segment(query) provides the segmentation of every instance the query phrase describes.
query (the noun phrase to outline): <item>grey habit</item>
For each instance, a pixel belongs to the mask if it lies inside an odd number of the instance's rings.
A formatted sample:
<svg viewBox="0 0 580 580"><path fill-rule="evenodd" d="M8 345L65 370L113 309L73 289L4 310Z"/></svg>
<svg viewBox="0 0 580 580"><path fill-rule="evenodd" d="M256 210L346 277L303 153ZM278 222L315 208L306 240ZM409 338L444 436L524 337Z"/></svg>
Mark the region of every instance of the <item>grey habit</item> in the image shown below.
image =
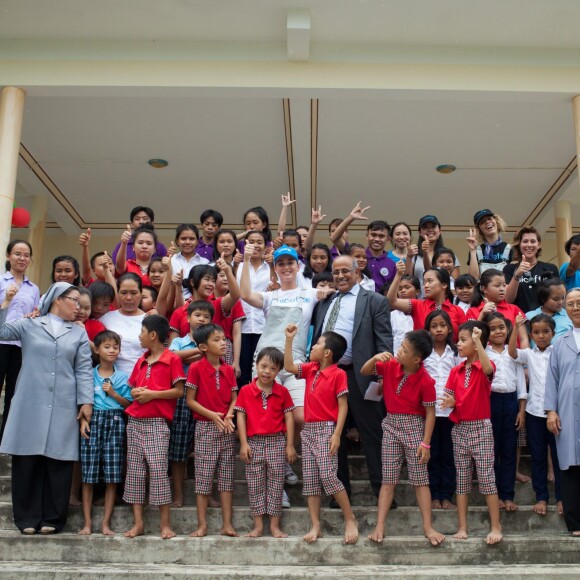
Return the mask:
<svg viewBox="0 0 580 580"><path fill-rule="evenodd" d="M40 455L59 460L74 461L79 460L79 425L77 419L78 405L93 404L93 374L89 341L86 331L79 325L66 321L55 336L48 317L26 318L5 324L8 309L0 310L0 340L20 340L22 344L23 361L0 449L1 453L16 455Z"/></svg>

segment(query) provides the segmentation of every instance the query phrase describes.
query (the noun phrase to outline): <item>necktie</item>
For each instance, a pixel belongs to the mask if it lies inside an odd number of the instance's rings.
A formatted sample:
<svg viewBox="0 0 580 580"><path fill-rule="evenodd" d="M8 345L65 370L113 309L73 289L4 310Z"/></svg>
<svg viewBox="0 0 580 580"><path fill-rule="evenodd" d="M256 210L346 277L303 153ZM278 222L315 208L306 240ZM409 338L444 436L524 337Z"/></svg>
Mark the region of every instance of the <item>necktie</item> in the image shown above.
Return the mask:
<svg viewBox="0 0 580 580"><path fill-rule="evenodd" d="M335 327L338 317L340 309L340 303L344 295L345 294L341 293L335 298L326 325L323 332L333 331Z"/></svg>

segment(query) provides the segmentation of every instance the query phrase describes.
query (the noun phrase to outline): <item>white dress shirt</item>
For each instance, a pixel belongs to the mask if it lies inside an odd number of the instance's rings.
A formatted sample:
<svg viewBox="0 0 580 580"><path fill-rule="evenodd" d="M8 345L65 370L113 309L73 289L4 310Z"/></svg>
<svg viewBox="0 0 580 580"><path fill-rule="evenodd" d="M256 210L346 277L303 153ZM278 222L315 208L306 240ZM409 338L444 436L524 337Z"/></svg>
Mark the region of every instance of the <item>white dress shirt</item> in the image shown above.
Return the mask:
<svg viewBox="0 0 580 580"><path fill-rule="evenodd" d="M246 317L242 322L242 328L241 332L244 334L262 334L265 324L265 317L262 309L254 307L242 300L242 304ZM269 264L264 261L262 261L258 268L254 268L251 264L248 264L250 276L250 282L251 290L255 292L265 292L270 284L270 280L271 272ZM241 282L241 275L246 263L243 262L239 264L236 276L239 285Z"/></svg>
<svg viewBox="0 0 580 580"><path fill-rule="evenodd" d="M506 346L500 354L488 345L486 348L486 352L489 358L496 366L496 371L492 383L492 392L503 393L510 393L517 392L517 400L528 399L524 370L522 365L518 362L510 357Z"/></svg>
<svg viewBox="0 0 580 580"><path fill-rule="evenodd" d="M546 417L544 406L545 387L550 356L553 346L551 345L542 353L537 346L532 349L517 349L517 361L528 366L529 391L526 409L527 412L537 417Z"/></svg>
<svg viewBox="0 0 580 580"><path fill-rule="evenodd" d="M413 330L414 324L412 316L408 315L403 312L396 310L391 310L390 315L393 338L393 355L397 353L405 337L405 334Z"/></svg>
<svg viewBox="0 0 580 580"><path fill-rule="evenodd" d="M183 271L183 280L186 280L191 270L195 266L205 264L209 264L209 260L194 253L193 257L188 260L180 252L172 256L171 261L172 268L174 273L178 273ZM182 287L183 295L186 300L191 298L191 293L188 288Z"/></svg>
<svg viewBox="0 0 580 580"><path fill-rule="evenodd" d="M443 399L446 384L450 373L453 368L461 363L464 359L456 355L450 346L446 345L445 351L440 356L434 349L431 354L424 362L424 366L429 375L435 380L436 395L437 399L436 412L436 417L448 417L452 411L452 408L444 409L440 409L440 400Z"/></svg>

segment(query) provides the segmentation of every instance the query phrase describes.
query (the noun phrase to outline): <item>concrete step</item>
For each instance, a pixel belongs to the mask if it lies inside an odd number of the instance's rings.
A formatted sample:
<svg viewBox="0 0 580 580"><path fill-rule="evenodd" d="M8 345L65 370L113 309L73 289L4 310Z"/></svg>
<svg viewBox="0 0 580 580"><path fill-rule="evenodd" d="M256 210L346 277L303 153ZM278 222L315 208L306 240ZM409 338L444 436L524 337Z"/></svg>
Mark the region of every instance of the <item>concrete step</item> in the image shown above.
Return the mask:
<svg viewBox="0 0 580 580"><path fill-rule="evenodd" d="M376 506L377 501L368 481L351 481L351 501L353 506ZM416 505L415 489L406 480L402 480L396 489L395 498L400 506L412 506ZM515 502L522 505L533 505L536 501L531 483L523 484L518 483L516 487ZM299 507L306 507L306 501L302 493L302 481L293 486L286 486L286 490L290 499L292 506ZM246 479L235 481L234 498L234 505L248 506L247 484ZM7 502L11 501L11 478L3 475L0 479L0 501ZM185 505L195 506L195 481L190 479L185 481ZM470 503L474 505L485 505L485 497L478 493L471 493ZM551 501L553 504L554 492L554 484L549 485ZM478 488L477 482L473 483L473 492L477 492Z"/></svg>
<svg viewBox="0 0 580 580"><path fill-rule="evenodd" d="M530 506L523 506L516 512L501 512L502 525L506 534L514 534L530 532L565 532L566 528L562 517L557 514L555 508L551 508L545 518L535 514ZM408 534L422 536L422 522L419 510L415 507L400 507L390 513L388 524L388 535L393 536ZM309 521L307 508L291 508L283 511L282 526L287 535L300 536L308 531ZM179 534L188 534L195 528L197 521L197 510L193 507L184 507L171 509L171 521L175 532ZM323 508L322 513L323 532L327 535L341 536L344 526L341 510ZM455 510L433 510L433 518L435 527L447 535L454 533L457 527L457 515ZM471 532L484 534L489 528L489 518L486 507L472 506L469 511L469 528ZM360 533L366 535L375 528L377 512L375 507L355 507L354 511L358 521ZM112 526L116 532L123 532L132 526L132 512L130 506L122 505L115 508ZM234 525L239 534L247 533L252 527L252 520L248 507L235 507L234 512ZM81 507L70 507L66 531L77 532L84 524ZM12 506L8 503L0 503L0 530L14 530L12 515ZM156 535L159 529L159 512L157 508L146 508L146 533ZM209 534L217 534L221 526L221 510L211 508L208 512ZM93 530L98 531L102 523L103 507L93 507Z"/></svg>
<svg viewBox="0 0 580 580"><path fill-rule="evenodd" d="M366 565L342 567L326 566L292 566L291 568L278 566L214 566L169 564L127 565L94 564L90 565L73 565L69 563L35 562L3 562L2 573L3 580L24 579L36 580L40 578L48 580L65 580L114 578L120 580L144 577L151 580L173 578L194 578L198 580L212 580L216 578L234 578L238 580L252 580L256 578L275 578L280 580L310 578L335 579L335 577L371 580L380 580L384 578L404 578L408 580L431 580L445 578L468 578L472 580L488 579L498 576L530 580L542 580L547 577L554 578L578 578L580 574L580 566L561 564L555 569L551 565L471 566L414 566Z"/></svg>
<svg viewBox="0 0 580 580"><path fill-rule="evenodd" d="M197 565L201 562L208 566L291 566L307 564L311 566L359 566L363 565L432 566L540 564L580 564L579 540L561 533L530 533L523 535L511 535L498 545L487 546L483 533L462 541L450 538L437 548L431 547L424 538L413 536L390 537L380 546L362 538L357 545L345 546L341 537L325 537L308 546L300 537L277 539L266 537L256 539L213 536L197 539L181 536L167 541L155 536L146 536L130 540L120 536L109 538L95 535L89 538L65 533L54 536L26 536L12 532L0 532L0 561L59 562L77 564L81 563L85 566L119 563L121 570L126 565L142 565L144 570L150 564L178 563L182 565Z"/></svg>

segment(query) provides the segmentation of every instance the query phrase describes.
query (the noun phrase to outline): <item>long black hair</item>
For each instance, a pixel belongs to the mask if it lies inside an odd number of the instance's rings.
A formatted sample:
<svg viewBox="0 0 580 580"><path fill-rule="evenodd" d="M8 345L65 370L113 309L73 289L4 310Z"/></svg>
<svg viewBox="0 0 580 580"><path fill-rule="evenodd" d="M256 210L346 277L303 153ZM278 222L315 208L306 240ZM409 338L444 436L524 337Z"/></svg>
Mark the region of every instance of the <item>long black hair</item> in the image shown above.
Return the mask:
<svg viewBox="0 0 580 580"><path fill-rule="evenodd" d="M328 261L324 272L331 272L332 268L332 257L329 249L327 245L323 243L315 243L311 248L307 255L303 273L304 277L311 279L315 274L312 269L310 262L311 255L314 250L320 250L324 251L327 257Z"/></svg>
<svg viewBox="0 0 580 580"><path fill-rule="evenodd" d="M488 286L492 280L494 278L498 276L505 279L505 275L502 271L492 268L486 270L482 273L479 281L475 287L472 298L471 302L471 306L477 307L482 303L484 299L483 288Z"/></svg>
<svg viewBox="0 0 580 580"><path fill-rule="evenodd" d="M444 320L447 326L449 331L446 340L446 344L451 348L455 355L459 354L458 353L457 347L453 339L454 330L451 319L448 313L442 310L434 310L427 316L425 320L424 329L428 332L430 332L430 324L435 318L440 317Z"/></svg>

